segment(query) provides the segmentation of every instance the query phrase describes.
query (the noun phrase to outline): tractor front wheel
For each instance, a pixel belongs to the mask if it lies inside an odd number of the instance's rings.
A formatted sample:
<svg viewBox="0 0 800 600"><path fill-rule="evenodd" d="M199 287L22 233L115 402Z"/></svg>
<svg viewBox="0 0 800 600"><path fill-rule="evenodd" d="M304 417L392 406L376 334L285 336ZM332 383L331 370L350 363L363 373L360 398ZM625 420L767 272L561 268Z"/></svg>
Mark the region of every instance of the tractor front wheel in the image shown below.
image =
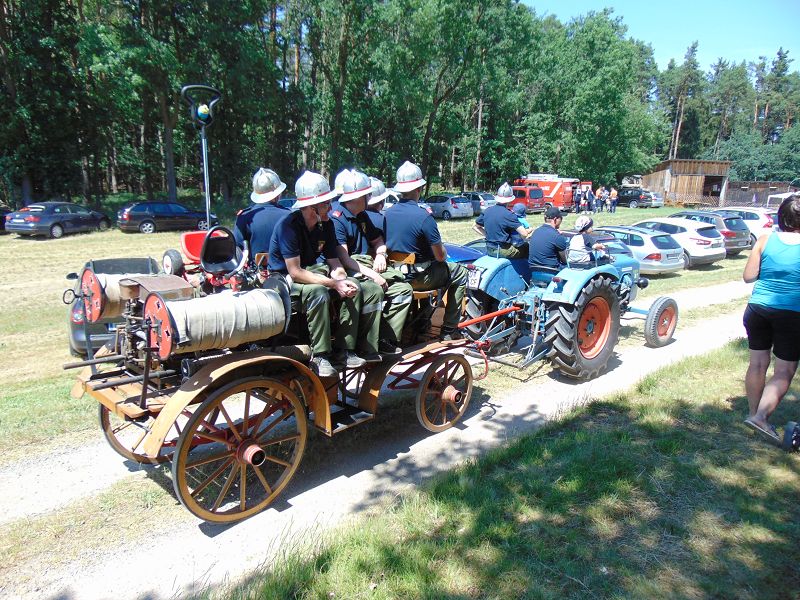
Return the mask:
<svg viewBox="0 0 800 600"><path fill-rule="evenodd" d="M550 307L545 332L545 340L550 346L548 357L562 374L570 378L587 380L595 377L605 370L618 339L620 320L619 300L610 280L606 278L597 278L588 282L579 295L574 304L553 303Z"/></svg>
<svg viewBox="0 0 800 600"><path fill-rule="evenodd" d="M645 322L644 333L646 344L651 347L663 347L671 341L678 321L678 306L674 299L664 296L656 299L648 311Z"/></svg>

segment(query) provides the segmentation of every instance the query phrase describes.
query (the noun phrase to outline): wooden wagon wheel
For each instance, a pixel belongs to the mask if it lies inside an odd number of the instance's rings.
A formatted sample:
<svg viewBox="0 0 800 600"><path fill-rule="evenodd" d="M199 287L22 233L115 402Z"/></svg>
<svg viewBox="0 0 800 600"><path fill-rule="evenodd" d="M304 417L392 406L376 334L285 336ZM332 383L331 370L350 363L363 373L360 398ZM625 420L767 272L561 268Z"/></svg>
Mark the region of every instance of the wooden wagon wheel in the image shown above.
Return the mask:
<svg viewBox="0 0 800 600"><path fill-rule="evenodd" d="M280 493L296 471L304 451L307 435L307 423L303 406L295 393L282 383L260 376L235 381L211 393L190 418L179 439L172 464L173 484L179 500L191 512L200 518L211 522L230 523L252 516L267 507Z"/></svg>
<svg viewBox="0 0 800 600"><path fill-rule="evenodd" d="M148 415L137 421L126 420L118 416L102 404L99 404L99 422L104 435L110 446L118 453L127 459L144 464L160 464L171 459L175 444L162 446L157 457L150 457L140 453L147 435L155 419L153 415ZM173 426L172 432L176 434L172 437L177 438L177 432Z"/></svg>
<svg viewBox="0 0 800 600"><path fill-rule="evenodd" d="M435 359L427 369L419 386L416 398L416 408L418 420L428 431L439 432L451 428L463 415L471 398L473 376L470 364L461 354L444 354Z"/></svg>

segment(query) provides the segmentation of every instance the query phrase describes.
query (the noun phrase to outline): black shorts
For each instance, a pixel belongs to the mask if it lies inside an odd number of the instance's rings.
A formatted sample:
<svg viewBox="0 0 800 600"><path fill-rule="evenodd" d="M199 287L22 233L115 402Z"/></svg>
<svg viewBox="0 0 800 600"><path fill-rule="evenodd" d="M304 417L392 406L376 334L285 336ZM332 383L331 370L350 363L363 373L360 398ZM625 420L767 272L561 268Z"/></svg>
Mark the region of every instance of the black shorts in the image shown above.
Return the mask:
<svg viewBox="0 0 800 600"><path fill-rule="evenodd" d="M770 308L765 306L748 304L743 317L743 323L747 332L749 349L754 350L771 350L777 358L791 362L800 361L800 312Z"/></svg>

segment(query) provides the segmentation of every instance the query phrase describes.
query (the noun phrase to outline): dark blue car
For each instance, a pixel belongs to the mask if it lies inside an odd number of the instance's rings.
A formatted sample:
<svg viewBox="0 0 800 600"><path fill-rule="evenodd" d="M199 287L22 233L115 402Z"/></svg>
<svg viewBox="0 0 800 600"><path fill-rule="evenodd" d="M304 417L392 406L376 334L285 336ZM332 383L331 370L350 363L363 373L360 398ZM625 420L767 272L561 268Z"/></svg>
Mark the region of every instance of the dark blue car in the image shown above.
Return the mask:
<svg viewBox="0 0 800 600"><path fill-rule="evenodd" d="M6 231L29 236L39 235L60 238L65 234L97 230L107 230L111 224L110 219L104 214L73 203L52 201L32 204L19 210L8 214L5 218L5 227Z"/></svg>

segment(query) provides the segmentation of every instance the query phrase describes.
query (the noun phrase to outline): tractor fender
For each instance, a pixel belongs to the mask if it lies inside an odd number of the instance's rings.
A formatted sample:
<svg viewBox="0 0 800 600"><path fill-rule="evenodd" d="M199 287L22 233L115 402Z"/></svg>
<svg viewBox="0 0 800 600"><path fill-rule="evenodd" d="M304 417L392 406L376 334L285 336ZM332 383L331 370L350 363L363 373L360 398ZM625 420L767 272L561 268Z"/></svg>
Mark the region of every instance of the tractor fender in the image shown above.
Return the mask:
<svg viewBox="0 0 800 600"><path fill-rule="evenodd" d="M476 267L483 269L479 289L496 300L502 300L518 294L526 289L526 281L530 276L526 260L499 258L484 256L473 262Z"/></svg>
<svg viewBox="0 0 800 600"><path fill-rule="evenodd" d="M292 358L281 354L265 351L243 353L235 358L225 356L211 362L182 384L178 390L171 395L155 420L143 446L144 453L151 457L157 456L167 434L178 417L188 405L202 401L205 394L237 378L237 372L263 365L278 365L282 363L296 370L298 374L307 377L313 387L313 397L309 400L314 401L324 400L326 396L325 390L320 380L312 370L300 361L307 359L302 347L285 347L284 350L297 349L296 356Z"/></svg>
<svg viewBox="0 0 800 600"><path fill-rule="evenodd" d="M605 276L617 282L622 274L613 264L599 266L589 269L582 269L566 268L559 272L556 278L561 281L551 281L541 298L546 302L556 302L566 304L573 304L589 281L598 277Z"/></svg>

